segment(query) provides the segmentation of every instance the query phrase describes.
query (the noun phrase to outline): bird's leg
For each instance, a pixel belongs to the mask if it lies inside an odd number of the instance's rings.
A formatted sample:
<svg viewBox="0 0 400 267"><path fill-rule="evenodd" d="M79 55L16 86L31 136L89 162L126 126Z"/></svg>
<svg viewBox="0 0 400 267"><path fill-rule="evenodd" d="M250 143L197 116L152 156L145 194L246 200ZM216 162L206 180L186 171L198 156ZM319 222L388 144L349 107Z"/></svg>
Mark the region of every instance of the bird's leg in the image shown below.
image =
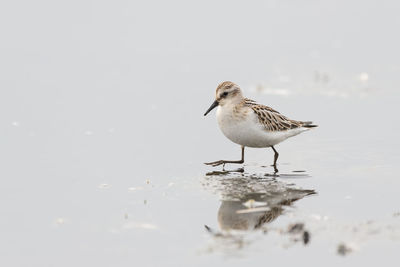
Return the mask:
<svg viewBox="0 0 400 267"><path fill-rule="evenodd" d="M206 163L203 164L214 166L212 167L218 166L223 164L224 166L227 163L232 163L239 164L244 163L244 146L241 146L241 159L239 160L234 161L232 160L222 160Z"/></svg>
<svg viewBox="0 0 400 267"><path fill-rule="evenodd" d="M278 171L276 164L277 160L279 156L279 154L272 145L271 147L273 150L275 154L274 155L274 162L272 166L274 167L274 170L276 174Z"/></svg>

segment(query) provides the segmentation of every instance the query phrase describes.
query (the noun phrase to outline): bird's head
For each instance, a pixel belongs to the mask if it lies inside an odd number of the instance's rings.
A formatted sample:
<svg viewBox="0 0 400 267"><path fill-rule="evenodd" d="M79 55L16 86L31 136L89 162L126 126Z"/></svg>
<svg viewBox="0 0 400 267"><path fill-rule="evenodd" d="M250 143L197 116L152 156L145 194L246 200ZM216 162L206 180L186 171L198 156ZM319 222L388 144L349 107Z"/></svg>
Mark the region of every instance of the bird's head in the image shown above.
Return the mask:
<svg viewBox="0 0 400 267"><path fill-rule="evenodd" d="M243 99L242 93L240 87L234 83L229 81L225 81L218 85L217 89L216 90L215 100L208 110L206 112L204 115L205 116L213 109L218 106L223 106L229 104L236 104L242 101Z"/></svg>

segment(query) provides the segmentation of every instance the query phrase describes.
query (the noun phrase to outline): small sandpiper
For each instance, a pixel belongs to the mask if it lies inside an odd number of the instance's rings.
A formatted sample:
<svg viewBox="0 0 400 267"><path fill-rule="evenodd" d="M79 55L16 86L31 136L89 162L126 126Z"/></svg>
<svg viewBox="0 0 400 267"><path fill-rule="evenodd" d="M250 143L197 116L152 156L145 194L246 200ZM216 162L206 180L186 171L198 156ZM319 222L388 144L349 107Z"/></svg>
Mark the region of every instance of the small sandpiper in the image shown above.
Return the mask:
<svg viewBox="0 0 400 267"><path fill-rule="evenodd" d="M244 147L262 148L271 147L274 152L274 160L273 165L275 172L278 172L276 163L279 155L274 146L290 137L297 135L312 128L318 126L309 121L300 121L292 120L284 116L277 111L269 107L259 104L252 100L243 97L240 87L234 83L229 81L225 81L217 86L215 100L203 116L205 116L214 108L218 107L216 115L219 126L224 135L230 140L235 143L241 145L241 159L236 161L232 160L219 160L214 162L204 163L207 165L216 166L228 163L244 163Z"/></svg>

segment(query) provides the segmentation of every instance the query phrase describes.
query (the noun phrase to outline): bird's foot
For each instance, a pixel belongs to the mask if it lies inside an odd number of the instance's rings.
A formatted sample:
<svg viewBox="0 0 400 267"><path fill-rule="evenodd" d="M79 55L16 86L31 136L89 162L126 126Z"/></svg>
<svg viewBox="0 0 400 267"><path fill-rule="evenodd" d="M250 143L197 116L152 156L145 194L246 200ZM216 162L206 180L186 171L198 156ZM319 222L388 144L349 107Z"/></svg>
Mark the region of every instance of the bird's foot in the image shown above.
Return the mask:
<svg viewBox="0 0 400 267"><path fill-rule="evenodd" d="M225 165L225 161L223 160L220 160L212 162L204 163L205 165L209 165L215 167L223 164L224 165Z"/></svg>
<svg viewBox="0 0 400 267"><path fill-rule="evenodd" d="M270 166L274 167L274 174L278 173L280 171L276 168L278 167L274 164Z"/></svg>
<svg viewBox="0 0 400 267"><path fill-rule="evenodd" d="M220 160L212 162L204 163L205 165L209 165L215 167L221 165L223 165L223 168L227 162L228 163L240 164L244 162L243 160L234 161L226 160Z"/></svg>

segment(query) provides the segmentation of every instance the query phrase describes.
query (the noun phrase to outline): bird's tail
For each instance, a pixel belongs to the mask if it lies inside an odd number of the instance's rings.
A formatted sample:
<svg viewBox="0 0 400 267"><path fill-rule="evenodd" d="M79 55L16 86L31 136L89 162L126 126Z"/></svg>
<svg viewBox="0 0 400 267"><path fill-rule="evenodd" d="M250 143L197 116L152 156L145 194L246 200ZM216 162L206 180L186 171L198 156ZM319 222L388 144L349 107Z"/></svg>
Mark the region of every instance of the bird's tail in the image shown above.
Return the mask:
<svg viewBox="0 0 400 267"><path fill-rule="evenodd" d="M301 122L303 123L302 127L308 128L312 128L317 127L319 126L311 123L313 122L309 121L305 121L307 122Z"/></svg>

